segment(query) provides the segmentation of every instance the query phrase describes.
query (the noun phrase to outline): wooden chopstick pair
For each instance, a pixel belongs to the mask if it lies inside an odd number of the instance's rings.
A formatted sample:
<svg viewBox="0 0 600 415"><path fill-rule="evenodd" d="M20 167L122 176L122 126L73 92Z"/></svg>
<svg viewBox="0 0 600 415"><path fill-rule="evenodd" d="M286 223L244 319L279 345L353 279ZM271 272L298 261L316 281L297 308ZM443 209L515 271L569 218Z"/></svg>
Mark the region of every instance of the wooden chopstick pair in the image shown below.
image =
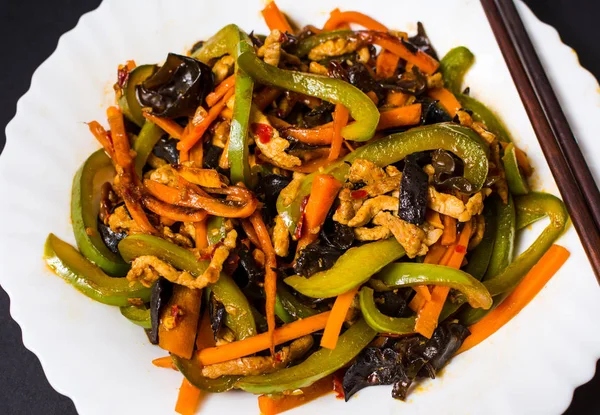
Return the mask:
<svg viewBox="0 0 600 415"><path fill-rule="evenodd" d="M481 0L482 5L523 103L550 168L599 283L600 283L600 192L572 132L516 8L512 0Z"/></svg>

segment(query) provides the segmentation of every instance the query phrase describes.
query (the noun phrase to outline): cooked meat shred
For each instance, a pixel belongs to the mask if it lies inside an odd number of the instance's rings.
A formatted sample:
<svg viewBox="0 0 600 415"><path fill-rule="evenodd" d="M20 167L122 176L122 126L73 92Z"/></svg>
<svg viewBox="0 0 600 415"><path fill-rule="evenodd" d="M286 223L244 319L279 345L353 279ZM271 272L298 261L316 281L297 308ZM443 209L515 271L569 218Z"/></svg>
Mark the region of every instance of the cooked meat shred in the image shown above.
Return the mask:
<svg viewBox="0 0 600 415"><path fill-rule="evenodd" d="M359 45L357 41L353 39L338 38L329 40L315 47L309 52L308 57L310 60L317 61L322 60L323 58L342 55L356 51Z"/></svg>
<svg viewBox="0 0 600 415"><path fill-rule="evenodd" d="M288 256L289 246L289 233L284 221L279 214L275 219L275 225L273 231L273 235L274 249L277 256L284 257Z"/></svg>
<svg viewBox="0 0 600 415"><path fill-rule="evenodd" d="M253 128L250 129L251 136L261 152L261 156L271 163L279 167L288 169L302 165L301 159L284 152L290 146L290 142L280 137L278 130L272 127L268 118L253 104L250 117L251 125L262 124L268 126L271 135L267 143L258 137Z"/></svg>
<svg viewBox="0 0 600 415"><path fill-rule="evenodd" d="M412 258L426 254L428 250L428 246L424 242L426 237L425 232L417 225L411 224L388 212L379 212L373 219L373 224L384 226L389 229L396 239L402 246L405 250L408 257Z"/></svg>
<svg viewBox="0 0 600 415"><path fill-rule="evenodd" d="M264 62L270 65L277 66L279 65L281 54L281 45L285 38L285 36L277 29L272 30L265 40L265 43L258 49L257 54L260 57L264 58Z"/></svg>
<svg viewBox="0 0 600 415"><path fill-rule="evenodd" d="M214 75L214 80L216 86L220 83L232 73L235 63L235 59L229 55L225 55L218 60L213 66L212 71Z"/></svg>

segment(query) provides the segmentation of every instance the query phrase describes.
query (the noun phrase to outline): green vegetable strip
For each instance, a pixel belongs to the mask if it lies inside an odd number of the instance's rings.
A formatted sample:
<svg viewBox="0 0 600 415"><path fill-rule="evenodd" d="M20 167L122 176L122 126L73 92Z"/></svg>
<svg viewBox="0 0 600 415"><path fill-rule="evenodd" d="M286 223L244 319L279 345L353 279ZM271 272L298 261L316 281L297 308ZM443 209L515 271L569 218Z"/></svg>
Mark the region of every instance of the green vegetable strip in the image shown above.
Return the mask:
<svg viewBox="0 0 600 415"><path fill-rule="evenodd" d="M341 335L335 349L331 350L322 348L312 354L304 361L298 365L283 369L270 374L244 377L239 380L236 387L255 394L276 393L304 388L325 377L348 364L353 359L373 340L376 334L362 318Z"/></svg>
<svg viewBox="0 0 600 415"><path fill-rule="evenodd" d="M282 305L290 315L294 317L294 319L305 318L312 316L318 313L318 311L304 304L298 299L288 290L284 284L277 284L277 296L281 302Z"/></svg>
<svg viewBox="0 0 600 415"><path fill-rule="evenodd" d="M512 142L511 136L506 128L494 112L493 112L482 103L474 98L470 96L462 94L455 94L462 107L471 111L473 120L484 124L488 130L497 136L500 141L507 142Z"/></svg>
<svg viewBox="0 0 600 415"><path fill-rule="evenodd" d="M515 226L516 218L514 203L511 195L509 195L508 203L504 204L496 194L491 200L495 207L497 228L496 226L494 248L490 260L488 268L483 279L484 281L496 276L500 273L512 262L516 232Z"/></svg>
<svg viewBox="0 0 600 415"><path fill-rule="evenodd" d="M137 138L134 142L132 148L136 152L135 163L135 170L138 177L142 178L143 168L147 162L147 160L156 144L165 133L163 130L150 121L146 120Z"/></svg>
<svg viewBox="0 0 600 415"><path fill-rule="evenodd" d="M48 265L55 273L89 298L108 305L119 306L130 306L129 299L138 298L145 302L150 301L151 290L138 283L131 284L126 278L114 278L107 275L97 266L86 259L73 247L50 233L44 246L44 259Z"/></svg>
<svg viewBox="0 0 600 415"><path fill-rule="evenodd" d="M300 57L304 57L308 55L311 50L315 47L330 40L341 38L348 39L352 38L356 38L355 32L348 30L337 30L333 31L325 32L310 36L304 39L299 41L297 48L294 50L294 54Z"/></svg>
<svg viewBox="0 0 600 415"><path fill-rule="evenodd" d="M228 156L230 164L230 178L232 183L244 183L250 187L254 187L256 180L252 173L248 162L249 152L248 136L249 121L253 90L253 80L236 62L235 74L235 101L231 123ZM248 35L236 25L231 24L224 27L212 37L196 52L191 56L207 64L212 59L228 54L237 60L241 54L249 54L254 55L254 48Z"/></svg>
<svg viewBox="0 0 600 415"><path fill-rule="evenodd" d="M368 325L374 330L380 333L401 334L408 334L414 332L415 321L415 317L401 318L396 318L390 317L380 312L377 308L374 300L373 289L365 286L361 288L359 296L360 306L363 317Z"/></svg>
<svg viewBox="0 0 600 415"><path fill-rule="evenodd" d="M253 53L246 52L242 54L238 59L239 66L254 79L260 83L320 98L332 103L342 103L348 110L355 121L342 129L342 135L346 140L364 141L372 139L379 121L379 111L369 97L357 88L345 81L324 76L279 69L262 61Z"/></svg>
<svg viewBox="0 0 600 415"><path fill-rule="evenodd" d="M511 193L516 196L521 195L526 195L529 191L529 187L526 179L521 172L518 163L516 155L516 147L511 142L505 149L502 159L505 171L506 179Z"/></svg>
<svg viewBox="0 0 600 415"><path fill-rule="evenodd" d="M388 264L404 256L405 252L401 245L393 238L370 243L360 246L351 248L338 259L332 268L319 272L308 278L296 275L287 278L283 281L302 294L314 298L325 298L334 297L362 284Z"/></svg>
<svg viewBox="0 0 600 415"><path fill-rule="evenodd" d="M146 306L140 307L131 305L127 306L120 307L121 314L125 317L130 321L135 324L146 329L151 329L151 324L150 309Z"/></svg>
<svg viewBox="0 0 600 415"><path fill-rule="evenodd" d="M463 46L462 46L451 49L440 62L440 71L443 77L445 87L450 90L454 94L458 94L462 92L461 90L465 74L474 63L475 57L469 49Z"/></svg>
<svg viewBox="0 0 600 415"><path fill-rule="evenodd" d="M468 262L464 270L466 272L478 280L481 281L487 270L489 265L494 248L497 231L497 220L495 208L490 202L486 202L483 213L485 221L485 229L483 237L480 243L473 251L469 257Z"/></svg>

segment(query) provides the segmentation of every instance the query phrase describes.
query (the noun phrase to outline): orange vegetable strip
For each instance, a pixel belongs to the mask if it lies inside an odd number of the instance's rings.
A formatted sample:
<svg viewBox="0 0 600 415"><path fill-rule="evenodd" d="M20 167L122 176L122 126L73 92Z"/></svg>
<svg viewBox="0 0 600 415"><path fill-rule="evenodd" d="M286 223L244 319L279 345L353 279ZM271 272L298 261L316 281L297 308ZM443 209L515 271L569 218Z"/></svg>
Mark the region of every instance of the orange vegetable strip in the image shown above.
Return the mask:
<svg viewBox="0 0 600 415"><path fill-rule="evenodd" d="M415 331L430 339L438 323L438 319L450 289L449 287L438 286L434 286L431 295L431 300L426 302L418 311L415 326ZM458 269L460 266L466 254L466 250L472 232L471 227L471 222L467 222L460 234L457 244L452 249L448 248L449 255L444 255L442 265L446 265Z"/></svg>
<svg viewBox="0 0 600 415"><path fill-rule="evenodd" d="M168 134L173 138L180 140L183 134L184 128L172 120L156 116L147 111L142 111L143 116L148 120L154 123Z"/></svg>
<svg viewBox="0 0 600 415"><path fill-rule="evenodd" d="M436 243L429 248L429 250L424 259L424 263L429 264L436 264L440 263L442 258L447 250L445 247L438 243Z"/></svg>
<svg viewBox="0 0 600 415"><path fill-rule="evenodd" d="M266 86L255 96L253 102L257 107L260 111L264 111L265 108L271 104L282 94L282 90L268 86Z"/></svg>
<svg viewBox="0 0 600 415"><path fill-rule="evenodd" d="M198 167L202 167L203 161L203 143L204 142L200 141L193 146L189 152L189 160L194 162Z"/></svg>
<svg viewBox="0 0 600 415"><path fill-rule="evenodd" d="M259 395L258 400L259 410L262 415L276 415L305 404L317 398L327 394L333 392L333 377L331 375L317 381L310 386L301 389L303 393L295 395L283 395L279 396L267 395Z"/></svg>
<svg viewBox="0 0 600 415"><path fill-rule="evenodd" d="M442 263L442 260L448 250L447 248L441 245L438 240L438 242L430 247L429 250L424 259L424 263L431 264L435 264ZM428 287L424 287L428 289L426 293L420 288L425 286L418 286L414 287L416 294L413 298L409 304L409 308L416 312L421 309L425 302L431 300L431 293ZM448 254L449 259L451 254Z"/></svg>
<svg viewBox="0 0 600 415"><path fill-rule="evenodd" d="M180 162L184 162L189 160L189 151L185 150L181 150L179 151L180 155Z"/></svg>
<svg viewBox="0 0 600 415"><path fill-rule="evenodd" d="M340 333L343 324L345 320L346 316L355 296L359 288L358 286L349 291L338 296L335 301L329 318L322 337L320 345L325 348L331 349L335 349Z"/></svg>
<svg viewBox="0 0 600 415"><path fill-rule="evenodd" d="M436 72L439 66L439 62L424 52L419 50L415 53L411 52L401 41L400 39L385 33L374 33L373 32L363 35L364 39L385 49L410 63L414 64L423 72L430 75Z"/></svg>
<svg viewBox="0 0 600 415"><path fill-rule="evenodd" d="M228 108L224 108L219 115L221 117L224 119L231 120L233 115L233 111L232 110Z"/></svg>
<svg viewBox="0 0 600 415"><path fill-rule="evenodd" d="M204 221L208 213L203 210L179 206L167 203L152 196L146 195L142 199L144 206L149 210L163 217L165 217L176 222L178 221L187 222L199 222ZM129 209L129 210L131 214L131 209Z"/></svg>
<svg viewBox="0 0 600 415"><path fill-rule="evenodd" d="M431 210L428 209L426 212L426 218L425 220L437 228L442 229L444 228L440 215L438 212Z"/></svg>
<svg viewBox="0 0 600 415"><path fill-rule="evenodd" d="M129 167L133 160L130 151L129 139L125 129L123 116L121 110L114 106L112 106L107 109L108 124L109 123L111 130L111 134L115 158L115 162L124 169Z"/></svg>
<svg viewBox="0 0 600 415"><path fill-rule="evenodd" d="M114 160L114 149L113 144L109 135L102 125L96 121L92 121L87 124L90 131L102 146L107 154Z"/></svg>
<svg viewBox="0 0 600 415"><path fill-rule="evenodd" d="M342 185L337 179L330 175L324 174L317 174L314 179L311 188L311 192L304 211L304 221L302 229L302 234L298 244L297 253L312 242L317 239L321 227L324 222L331 207L335 200Z"/></svg>
<svg viewBox="0 0 600 415"><path fill-rule="evenodd" d="M330 17L323 27L323 30L328 31L337 29L340 24L347 23L353 23L358 24L370 30L388 32L387 27L370 17L360 12L352 11L340 12L339 9L336 9L330 13Z"/></svg>
<svg viewBox="0 0 600 415"><path fill-rule="evenodd" d="M270 338L270 346L271 354L274 355L274 349L275 345L274 338L275 324L276 326L275 315L276 291L277 277L276 270L277 264L276 255L270 237L268 230L263 221L260 211L258 210L251 215L249 219L256 233L260 246L266 257L265 266L265 273L264 286L266 301L265 309L268 327L268 334Z"/></svg>
<svg viewBox="0 0 600 415"><path fill-rule="evenodd" d="M459 109L462 107L460 103L456 98L452 92L445 88L436 88L428 90L428 95L432 98L438 100L440 104L448 113L452 117L454 117Z"/></svg>
<svg viewBox="0 0 600 415"><path fill-rule="evenodd" d="M293 34L294 32L286 18L276 5L275 1L272 1L266 5L266 7L260 12L265 20L265 22L271 31L278 29L282 32L287 32Z"/></svg>
<svg viewBox="0 0 600 415"><path fill-rule="evenodd" d="M205 395L202 391L194 386L185 378L184 378L181 385L178 396L175 408L175 412L181 415L194 415L199 404L201 397Z"/></svg>
<svg viewBox="0 0 600 415"><path fill-rule="evenodd" d="M428 301L432 300L431 299L431 293L429 289L426 285L420 285L422 286L417 286L413 287L413 288L419 296L423 298L423 300Z"/></svg>
<svg viewBox="0 0 600 415"><path fill-rule="evenodd" d="M165 357L158 358L153 360L151 363L157 367L164 368L174 369L171 356L163 356Z"/></svg>
<svg viewBox="0 0 600 415"><path fill-rule="evenodd" d="M375 92L374 91L370 91L365 94L371 99L371 101L376 105L378 105L379 101L379 100Z"/></svg>
<svg viewBox="0 0 600 415"><path fill-rule="evenodd" d="M206 104L210 107L214 106L225 94L229 89L235 85L235 74L225 79L215 88L213 92L209 93L206 97Z"/></svg>
<svg viewBox="0 0 600 415"><path fill-rule="evenodd" d="M186 134L177 145L178 150L190 150L196 142L200 140L212 122L215 121L221 112L225 107L228 100L234 93L234 88L230 88L225 94L221 100L212 107L210 109L205 119L199 124L194 126L190 129L189 134Z"/></svg>
<svg viewBox="0 0 600 415"><path fill-rule="evenodd" d="M333 123L328 123L315 128L299 128L293 127L285 129L285 134L302 142L311 145L328 145L332 143L333 133Z"/></svg>
<svg viewBox="0 0 600 415"><path fill-rule="evenodd" d="M252 244L259 248L261 247L261 244L255 231L252 225L249 220L245 219L244 218L241 222L242 227L248 238Z"/></svg>
<svg viewBox="0 0 600 415"><path fill-rule="evenodd" d="M380 119L376 130L385 130L383 129L414 125L419 123L421 119L421 104L413 104L411 105L399 107L386 111L380 113Z"/></svg>
<svg viewBox="0 0 600 415"><path fill-rule="evenodd" d="M470 349L483 341L492 335L507 323L525 307L541 290L566 261L570 255L569 251L560 245L552 245L539 261L527 274L522 281L506 299L480 321L469 327L471 334L465 341L457 352L458 354Z"/></svg>
<svg viewBox="0 0 600 415"><path fill-rule="evenodd" d="M443 221L444 229L441 240L441 245L448 246L454 244L457 236L456 231L456 219L446 215L444 215L442 221Z"/></svg>
<svg viewBox="0 0 600 415"><path fill-rule="evenodd" d="M207 228L207 221L205 220L203 221L194 223L195 235L195 247L200 249L208 247Z"/></svg>
<svg viewBox="0 0 600 415"><path fill-rule="evenodd" d="M409 95L401 92L399 91L389 91L386 98L386 102L388 105L395 106L401 106L405 105L409 97Z"/></svg>
<svg viewBox="0 0 600 415"><path fill-rule="evenodd" d="M242 357L270 348L272 340L268 332L227 344L210 348L206 348L198 352L197 356L201 365L208 365L222 362ZM273 337L273 342L277 345L290 341L322 329L325 327L331 311L327 311L307 318L298 320L275 329Z"/></svg>
<svg viewBox="0 0 600 415"><path fill-rule="evenodd" d="M349 116L349 111L342 104L338 103L335 107L333 115L333 134L330 153L328 157L330 161L336 160L339 156L342 145L344 139L341 134L341 130L347 125Z"/></svg>
<svg viewBox="0 0 600 415"><path fill-rule="evenodd" d="M383 49L378 56L376 62L376 78L381 79L389 78L393 77L397 68L399 60L399 56Z"/></svg>
<svg viewBox="0 0 600 415"><path fill-rule="evenodd" d="M198 351L208 348L215 347L216 343L214 337L213 331L212 330L209 311L207 306L202 317L198 328L198 332L196 338L196 347Z"/></svg>

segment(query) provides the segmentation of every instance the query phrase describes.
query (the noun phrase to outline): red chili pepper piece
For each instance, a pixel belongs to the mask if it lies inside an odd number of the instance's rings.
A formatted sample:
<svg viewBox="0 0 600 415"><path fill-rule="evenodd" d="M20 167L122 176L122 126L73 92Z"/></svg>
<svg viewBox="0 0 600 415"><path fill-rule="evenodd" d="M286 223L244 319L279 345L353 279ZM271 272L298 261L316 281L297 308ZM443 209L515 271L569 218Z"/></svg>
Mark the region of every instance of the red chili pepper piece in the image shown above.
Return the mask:
<svg viewBox="0 0 600 415"><path fill-rule="evenodd" d="M368 192L366 190L360 189L351 192L351 197L354 199L362 199L368 196Z"/></svg>
<svg viewBox="0 0 600 415"><path fill-rule="evenodd" d="M273 132L273 128L267 124L257 123L253 123L251 126L253 133L258 136L259 141L263 144L266 144L270 142Z"/></svg>

